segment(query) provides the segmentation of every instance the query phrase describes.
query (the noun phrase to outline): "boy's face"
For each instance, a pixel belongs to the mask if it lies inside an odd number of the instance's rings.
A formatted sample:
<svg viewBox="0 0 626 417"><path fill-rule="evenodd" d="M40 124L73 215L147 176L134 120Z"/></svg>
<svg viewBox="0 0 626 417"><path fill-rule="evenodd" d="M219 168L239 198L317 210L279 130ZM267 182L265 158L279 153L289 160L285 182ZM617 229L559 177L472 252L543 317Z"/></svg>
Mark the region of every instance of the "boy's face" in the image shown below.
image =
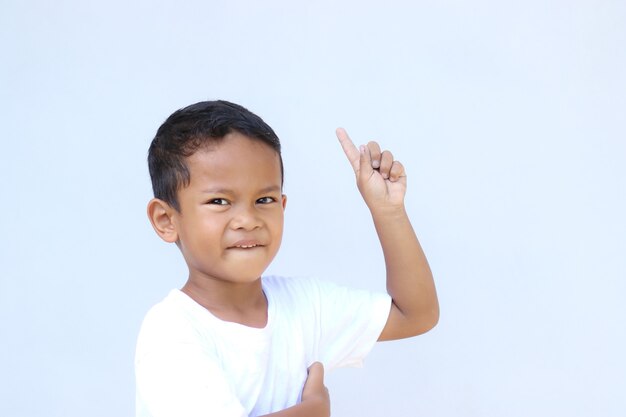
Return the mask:
<svg viewBox="0 0 626 417"><path fill-rule="evenodd" d="M190 270L190 280L205 279L229 282L248 283L258 279L277 253L281 242L286 198L282 193L282 182L279 156L269 145L236 132L229 134L218 144L199 150L186 160L190 174L190 184L178 191L180 213L175 213L172 219L178 234L178 244Z"/></svg>

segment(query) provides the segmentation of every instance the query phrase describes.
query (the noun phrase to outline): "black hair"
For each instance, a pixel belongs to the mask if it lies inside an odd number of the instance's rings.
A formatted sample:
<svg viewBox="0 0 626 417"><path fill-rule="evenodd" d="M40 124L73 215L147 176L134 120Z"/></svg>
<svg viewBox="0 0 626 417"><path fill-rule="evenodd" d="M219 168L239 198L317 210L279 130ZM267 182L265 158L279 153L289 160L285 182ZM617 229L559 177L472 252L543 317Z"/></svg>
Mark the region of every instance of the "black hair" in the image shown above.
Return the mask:
<svg viewBox="0 0 626 417"><path fill-rule="evenodd" d="M154 196L166 202L180 212L177 196L178 190L189 185L190 179L190 173L185 160L200 148L219 142L228 134L232 132L238 132L250 138L259 140L271 147L279 156L282 182L284 172L280 141L273 129L258 116L241 106L227 101L219 100L199 102L175 111L159 128L150 146L148 153L148 163Z"/></svg>

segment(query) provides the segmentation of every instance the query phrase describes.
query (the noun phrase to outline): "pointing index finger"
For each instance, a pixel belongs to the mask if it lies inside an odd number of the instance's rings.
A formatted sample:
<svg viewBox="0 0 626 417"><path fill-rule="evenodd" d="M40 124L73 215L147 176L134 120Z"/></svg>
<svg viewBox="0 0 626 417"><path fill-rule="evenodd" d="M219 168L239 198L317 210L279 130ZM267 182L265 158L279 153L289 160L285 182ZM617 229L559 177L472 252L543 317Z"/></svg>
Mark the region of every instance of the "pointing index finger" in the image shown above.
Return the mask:
<svg viewBox="0 0 626 417"><path fill-rule="evenodd" d="M343 150L351 165L355 173L357 173L359 169L360 153L357 147L353 143L345 129L341 128L336 128L336 134L339 140Z"/></svg>

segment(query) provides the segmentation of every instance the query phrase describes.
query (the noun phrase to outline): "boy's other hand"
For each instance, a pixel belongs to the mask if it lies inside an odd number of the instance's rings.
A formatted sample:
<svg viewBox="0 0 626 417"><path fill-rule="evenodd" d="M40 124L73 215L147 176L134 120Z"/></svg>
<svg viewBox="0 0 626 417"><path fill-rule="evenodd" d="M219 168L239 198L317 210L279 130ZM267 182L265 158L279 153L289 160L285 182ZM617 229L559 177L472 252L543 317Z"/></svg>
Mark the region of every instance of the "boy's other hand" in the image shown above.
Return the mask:
<svg viewBox="0 0 626 417"><path fill-rule="evenodd" d="M403 207L407 181L406 175L403 165L398 161L393 159L393 155L388 150L382 151L377 142L370 142L357 148L343 128L337 128L336 134L356 176L357 185L360 192L371 211L399 208Z"/></svg>
<svg viewBox="0 0 626 417"><path fill-rule="evenodd" d="M302 402L310 401L319 403L319 407L322 411L321 415L325 415L330 416L330 399L328 390L324 384L324 370L323 365L319 362L314 362L308 369L308 376L303 388L302 395Z"/></svg>

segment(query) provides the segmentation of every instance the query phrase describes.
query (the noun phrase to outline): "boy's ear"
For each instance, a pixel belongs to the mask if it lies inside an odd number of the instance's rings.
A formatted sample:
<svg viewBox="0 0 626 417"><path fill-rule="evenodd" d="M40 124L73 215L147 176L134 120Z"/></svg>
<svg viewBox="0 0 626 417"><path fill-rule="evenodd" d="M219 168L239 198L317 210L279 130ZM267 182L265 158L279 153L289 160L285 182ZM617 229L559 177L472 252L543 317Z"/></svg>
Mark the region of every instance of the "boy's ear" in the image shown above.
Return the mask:
<svg viewBox="0 0 626 417"><path fill-rule="evenodd" d="M178 236L173 217L175 210L166 201L155 198L148 203L147 212L149 219L155 231L165 242L172 243L176 242L178 240Z"/></svg>
<svg viewBox="0 0 626 417"><path fill-rule="evenodd" d="M283 211L286 207L287 199L287 197L284 193L282 196L282 203Z"/></svg>

